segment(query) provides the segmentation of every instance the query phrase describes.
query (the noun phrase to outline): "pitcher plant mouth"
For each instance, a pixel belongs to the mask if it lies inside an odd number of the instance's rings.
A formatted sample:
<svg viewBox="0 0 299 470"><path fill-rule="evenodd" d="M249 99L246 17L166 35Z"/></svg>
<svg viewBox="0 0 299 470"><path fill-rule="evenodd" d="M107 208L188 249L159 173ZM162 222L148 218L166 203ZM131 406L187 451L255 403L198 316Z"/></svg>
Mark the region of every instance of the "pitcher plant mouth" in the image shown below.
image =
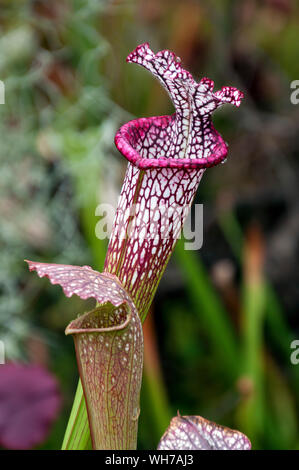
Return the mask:
<svg viewBox="0 0 299 470"><path fill-rule="evenodd" d="M115 145L122 155L131 163L138 168L143 169L165 168L200 169L209 168L225 161L228 151L228 146L220 135L210 123L211 139L210 155L205 158L179 158L164 156L166 152L159 143L165 142L165 138L177 118L176 114L170 115L135 119L125 124L120 128L115 137ZM156 142L155 146L152 144L150 149L146 153L144 143L149 137ZM154 154L153 158L149 158L143 154Z"/></svg>

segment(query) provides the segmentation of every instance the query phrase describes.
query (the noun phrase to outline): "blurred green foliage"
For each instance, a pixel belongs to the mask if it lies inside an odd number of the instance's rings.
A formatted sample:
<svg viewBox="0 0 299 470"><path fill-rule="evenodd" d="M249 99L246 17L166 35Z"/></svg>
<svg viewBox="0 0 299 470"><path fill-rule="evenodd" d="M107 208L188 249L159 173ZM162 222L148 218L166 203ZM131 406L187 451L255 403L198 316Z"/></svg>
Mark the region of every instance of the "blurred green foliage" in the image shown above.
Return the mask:
<svg viewBox="0 0 299 470"><path fill-rule="evenodd" d="M155 448L169 418L179 410L183 414L198 414L248 433L254 448L275 449L299 448L298 412L299 367L290 363L290 342L299 336L299 322L295 314L298 300L296 253L299 231L291 216L298 208L298 109L290 103L290 81L298 78L298 2L289 0L238 1L156 0L96 0L0 1L0 78L5 84L5 105L0 105L0 219L0 339L5 341L7 358L39 362L52 369L60 381L65 403L64 411L43 448L60 448L77 380L77 374L72 341L64 336L64 328L73 316L87 309L86 302L64 298L61 291L28 274L23 262L24 258L72 264L89 264L100 270L103 264L107 242L95 238L96 208L100 202L116 203L126 164L114 148L113 139L118 126L132 117L165 114L173 111L167 95L146 71L125 63L125 57L139 43L149 41L154 50L168 48L175 51L195 77L208 76L215 80L216 86L235 85L244 91L246 99L239 110L225 108L215 115L214 124L230 144L229 162L205 173L196 202L204 203L204 245L200 252L186 251L181 240L161 283L153 305L159 373L148 357L142 393L139 442L139 448Z"/></svg>

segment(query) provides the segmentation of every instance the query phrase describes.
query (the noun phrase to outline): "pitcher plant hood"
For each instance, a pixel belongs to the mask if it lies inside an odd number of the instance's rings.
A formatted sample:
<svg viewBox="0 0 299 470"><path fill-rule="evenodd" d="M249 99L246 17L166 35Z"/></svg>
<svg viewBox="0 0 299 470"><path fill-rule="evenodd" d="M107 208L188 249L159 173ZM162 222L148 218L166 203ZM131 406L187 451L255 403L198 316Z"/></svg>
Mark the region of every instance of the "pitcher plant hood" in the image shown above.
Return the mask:
<svg viewBox="0 0 299 470"><path fill-rule="evenodd" d="M154 54L147 43L138 46L128 57L127 61L141 65L158 78L169 94L175 108L174 115L136 119L122 126L116 135L115 142L118 149L129 162L119 201L105 264L105 270L117 275L132 297L139 311L141 319L145 317L158 284L178 238L204 171L208 168L224 161L227 155L227 145L212 124L211 113L223 104L230 103L236 106L240 105L243 94L234 87L224 87L219 91L213 92L214 82L206 77L196 83L191 74L182 68L180 61L171 51L164 50Z"/></svg>

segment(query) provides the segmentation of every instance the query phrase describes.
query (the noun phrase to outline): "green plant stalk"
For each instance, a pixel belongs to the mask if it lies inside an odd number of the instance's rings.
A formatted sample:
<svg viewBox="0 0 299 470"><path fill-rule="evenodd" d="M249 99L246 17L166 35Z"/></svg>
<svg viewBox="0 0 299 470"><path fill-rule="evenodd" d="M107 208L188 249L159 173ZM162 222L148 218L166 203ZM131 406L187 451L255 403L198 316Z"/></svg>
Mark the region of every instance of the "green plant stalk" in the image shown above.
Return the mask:
<svg viewBox="0 0 299 470"><path fill-rule="evenodd" d="M273 340L288 364L290 364L289 358L290 354L290 342L294 339L289 327L285 319L281 305L271 284L265 279L263 284L265 300L265 320L269 327L269 331ZM241 265L242 263L242 253L244 242L243 234L239 223L233 212L224 212L220 214L219 223L225 237L231 248L233 253ZM299 389L299 369L292 367L290 369L292 380L298 391Z"/></svg>
<svg viewBox="0 0 299 470"><path fill-rule="evenodd" d="M243 328L243 347L244 367L243 372L246 378L249 379L252 385L252 391L249 396L241 405L239 415L242 421L242 427L249 436L255 436L256 440L261 435L265 421L264 385L263 380L263 369L264 365L263 348L263 328L265 313L265 289L263 281L258 283L249 282L244 285L243 304L244 319Z"/></svg>
<svg viewBox="0 0 299 470"><path fill-rule="evenodd" d="M62 450L90 450L92 447L87 412L85 400L82 387L81 380L79 380L73 404L71 413L66 430L62 446Z"/></svg>
<svg viewBox="0 0 299 470"><path fill-rule="evenodd" d="M152 313L147 320L144 331L144 360L143 381L145 394L147 395L147 401L150 405L150 412L147 420L152 422L153 432L158 441L167 428L172 417L172 413L169 404L161 367L157 342L155 332L155 327Z"/></svg>
<svg viewBox="0 0 299 470"><path fill-rule="evenodd" d="M209 334L213 347L221 360L230 380L236 379L239 372L239 364L236 359L239 355L239 348L235 334L227 313L220 301L196 252L184 250L184 242L182 239L178 241L174 254L176 260L184 274L186 286L190 297L194 305L195 310L206 330Z"/></svg>
<svg viewBox="0 0 299 470"><path fill-rule="evenodd" d="M156 430L158 436L161 436L167 427L173 414L170 411L166 394L164 384L161 377L151 373L146 367L144 375L146 381L149 400L151 407L151 411Z"/></svg>
<svg viewBox="0 0 299 470"><path fill-rule="evenodd" d="M286 322L284 318L282 309L273 288L269 282L264 281L264 294L266 297L265 306L267 318L271 334L281 351L289 357L289 346L290 342L293 338ZM232 212L227 212L220 215L219 220L220 225L225 237L238 261L241 263L244 240L243 234L240 226L235 216Z"/></svg>
<svg viewBox="0 0 299 470"><path fill-rule="evenodd" d="M274 343L289 366L289 378L298 391L299 389L299 371L296 367L291 367L289 359L290 351L290 344L293 338L289 327L285 319L281 304L270 282L264 279L261 287L263 294L256 293L258 302L262 300L264 311L264 319L269 329L269 332ZM250 376L257 381L257 390L256 405L251 398L247 406L247 410L241 409L239 415L240 425L246 427L249 434L258 432L263 427L262 432L267 434L271 442L276 444L277 448L281 448L282 442L285 442L285 448L291 448L285 435L289 436L291 431L289 429L285 430L281 428L281 420L273 415L268 408L268 404L263 397L263 384L259 379L262 373L261 371ZM220 214L219 223L225 237L231 248L234 255L241 265L243 253L244 237L239 223L235 215L232 211L225 211ZM247 351L246 371L255 370L254 365L254 355L258 354L254 349L253 343L249 338L255 334L249 332L243 337L246 338L243 352ZM278 407L279 411L277 414L291 417L294 412L294 408L291 402L284 401L286 410L281 411L281 402ZM248 288L244 288L244 310L251 311L250 300L246 300L249 294L246 292ZM259 419L255 419L255 406L262 409L260 417L263 417L264 423ZM296 426L293 422L293 435L296 435ZM252 407L253 415L249 415ZM290 418L285 422L292 422ZM287 384L283 385L287 390ZM256 439L256 445L258 440L258 435ZM262 295L263 299L258 299ZM293 449L293 442L291 446Z"/></svg>

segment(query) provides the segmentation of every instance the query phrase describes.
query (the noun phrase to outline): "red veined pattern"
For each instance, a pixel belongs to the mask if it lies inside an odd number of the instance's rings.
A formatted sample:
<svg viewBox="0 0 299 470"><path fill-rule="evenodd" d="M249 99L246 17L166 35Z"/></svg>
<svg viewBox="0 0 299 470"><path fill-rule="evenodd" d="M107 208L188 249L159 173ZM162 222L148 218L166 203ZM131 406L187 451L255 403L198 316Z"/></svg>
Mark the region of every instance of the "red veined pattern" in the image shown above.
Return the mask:
<svg viewBox="0 0 299 470"><path fill-rule="evenodd" d="M204 170L159 168L142 171L129 163L120 197L106 258L104 270L118 277L132 298L139 312L140 318L144 319L150 305L151 301L178 237Z"/></svg>
<svg viewBox="0 0 299 470"><path fill-rule="evenodd" d="M243 433L215 423L199 416L179 416L172 418L170 425L162 437L158 446L158 450L251 450L251 445L250 440Z"/></svg>

